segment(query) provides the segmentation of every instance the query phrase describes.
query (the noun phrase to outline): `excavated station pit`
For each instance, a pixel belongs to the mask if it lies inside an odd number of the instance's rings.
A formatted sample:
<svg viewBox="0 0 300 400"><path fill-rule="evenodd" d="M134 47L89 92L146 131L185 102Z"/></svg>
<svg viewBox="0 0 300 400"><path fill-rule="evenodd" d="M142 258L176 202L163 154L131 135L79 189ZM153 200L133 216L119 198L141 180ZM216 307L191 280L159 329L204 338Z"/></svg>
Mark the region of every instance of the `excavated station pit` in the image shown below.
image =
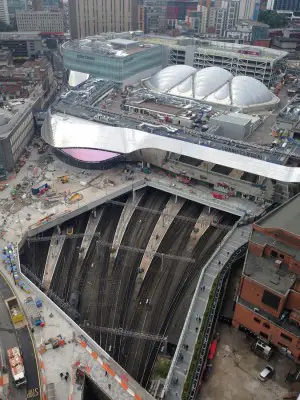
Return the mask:
<svg viewBox="0 0 300 400"><path fill-rule="evenodd" d="M113 328L136 332L167 336L168 340L167 352L171 355L176 346L199 275L206 262L228 231L214 226L209 226L196 238L192 237L197 219L206 211L202 205L181 199L182 205L176 215L184 218L174 218L164 235L156 251L166 255L186 257L194 262L154 255L147 272L140 273L141 264L144 254L133 249L141 249L145 250L152 235L156 235L160 214L171 200L171 194L148 188L136 193L139 207L148 209L132 209L131 217L126 220L122 213L124 205L107 203L99 207L100 217L96 231L101 234L92 238L82 261L82 242L91 211L68 221L60 226L62 234L72 227L74 234L83 234L76 238L65 240L54 271L50 286L50 292L58 296L52 299L57 302L58 297L69 304L73 310L72 317L82 326L86 320L95 327ZM85 327L86 332L97 342L141 384L147 387L153 365L162 345L160 341L118 335ZM42 282L50 244L49 240L36 242L26 242L20 253L21 261L36 277L34 283L43 290ZM112 245L121 217L127 224L118 252ZM238 217L218 211L216 215L221 223L232 226ZM128 194L114 200L123 203L130 200ZM51 237L54 231L50 229L39 236Z"/></svg>

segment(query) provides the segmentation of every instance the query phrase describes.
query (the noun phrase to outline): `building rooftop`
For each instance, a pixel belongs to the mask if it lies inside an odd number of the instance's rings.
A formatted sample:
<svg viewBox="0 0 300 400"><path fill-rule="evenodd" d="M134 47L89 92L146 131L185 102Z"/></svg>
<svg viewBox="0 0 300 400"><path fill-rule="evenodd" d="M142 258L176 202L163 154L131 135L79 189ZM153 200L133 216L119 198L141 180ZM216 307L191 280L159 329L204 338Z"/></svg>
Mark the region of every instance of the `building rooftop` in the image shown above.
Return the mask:
<svg viewBox="0 0 300 400"><path fill-rule="evenodd" d="M258 257L250 252L249 252L245 263L244 270L244 275L266 287L282 295L286 295L289 289L291 289L296 279L296 274L289 271L287 265L282 264L282 267L279 268L275 266L275 259L271 257Z"/></svg>
<svg viewBox="0 0 300 400"><path fill-rule="evenodd" d="M155 37L148 35L142 39L144 43L148 43L159 44L184 50L186 46L191 46L198 47L198 51L203 54L203 53L229 57L228 54L235 55L240 58L251 60L257 60L274 62L288 56L288 52L263 47L253 46L249 46L241 44L218 41L213 41L205 39L200 39L184 37L179 37L175 39L163 36Z"/></svg>
<svg viewBox="0 0 300 400"><path fill-rule="evenodd" d="M264 228L273 228L282 229L286 231L294 234L300 237L300 195L298 194L285 203L269 213L258 221L257 220L256 224Z"/></svg>
<svg viewBox="0 0 300 400"><path fill-rule="evenodd" d="M270 28L268 27L270 26L264 23L252 20L246 19L240 19L238 22L238 24L245 24L254 26L258 26Z"/></svg>
<svg viewBox="0 0 300 400"><path fill-rule="evenodd" d="M122 58L139 52L146 51L150 47L156 46L153 44L144 44L136 40L132 40L130 35L128 32L127 37L112 37L109 34L105 35L99 35L88 37L84 39L78 39L69 41L63 44L63 50L74 50L82 52L93 53L99 54L103 56L112 57Z"/></svg>
<svg viewBox="0 0 300 400"><path fill-rule="evenodd" d="M0 35L0 41L3 40L13 40L17 41L20 40L41 40L40 32L36 31L28 32L22 32L16 31L18 32L1 32Z"/></svg>

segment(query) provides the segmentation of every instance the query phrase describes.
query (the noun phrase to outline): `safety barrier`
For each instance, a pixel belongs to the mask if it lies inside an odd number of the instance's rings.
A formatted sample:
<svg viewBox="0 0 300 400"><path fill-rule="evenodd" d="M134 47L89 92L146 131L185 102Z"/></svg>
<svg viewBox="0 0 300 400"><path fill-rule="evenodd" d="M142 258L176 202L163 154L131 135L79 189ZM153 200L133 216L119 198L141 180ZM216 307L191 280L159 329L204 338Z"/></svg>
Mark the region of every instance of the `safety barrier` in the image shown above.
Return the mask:
<svg viewBox="0 0 300 400"><path fill-rule="evenodd" d="M44 363L41 356L40 352L37 352L39 365L40 373L40 379L41 399L43 400L47 400L47 387L45 373L45 368Z"/></svg>
<svg viewBox="0 0 300 400"><path fill-rule="evenodd" d="M91 358L97 362L103 369L106 373L112 377L133 399L138 400L142 400L142 398L131 389L128 384L126 380L117 375L117 373L100 357L98 353L94 351L89 347L85 341L79 338L75 338L85 350L90 354ZM91 370L91 368L87 366L86 371L88 374Z"/></svg>

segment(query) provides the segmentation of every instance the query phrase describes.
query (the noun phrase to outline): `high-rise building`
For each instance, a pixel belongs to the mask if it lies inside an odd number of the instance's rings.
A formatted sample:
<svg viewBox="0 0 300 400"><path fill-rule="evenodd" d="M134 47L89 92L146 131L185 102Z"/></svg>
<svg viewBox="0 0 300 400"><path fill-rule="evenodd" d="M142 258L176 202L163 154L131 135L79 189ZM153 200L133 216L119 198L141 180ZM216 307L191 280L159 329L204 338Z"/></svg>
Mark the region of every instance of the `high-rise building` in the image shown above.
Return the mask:
<svg viewBox="0 0 300 400"><path fill-rule="evenodd" d="M43 11L43 0L32 0L32 7L33 11Z"/></svg>
<svg viewBox="0 0 300 400"><path fill-rule="evenodd" d="M300 11L300 1L298 0L268 0L267 3L267 7L265 7L269 10L281 10L296 11Z"/></svg>
<svg viewBox="0 0 300 400"><path fill-rule="evenodd" d="M221 7L226 9L226 24L225 29L232 29L237 23L239 17L239 13L240 1L238 0L230 0L228 1L223 1L223 7ZM222 35L223 37L223 32Z"/></svg>
<svg viewBox="0 0 300 400"><path fill-rule="evenodd" d="M27 9L27 0L7 0L8 12L10 16L14 16L15 12L26 11Z"/></svg>
<svg viewBox="0 0 300 400"><path fill-rule="evenodd" d="M63 13L60 11L28 11L24 12L16 12L16 19L18 31L28 32L32 31L49 32L64 32L64 28Z"/></svg>
<svg viewBox="0 0 300 400"><path fill-rule="evenodd" d="M144 27L144 33L162 33L166 31L167 27L167 0L144 0L142 4L139 8L143 7ZM140 27L141 23L139 19L138 24ZM140 19L140 13L139 16Z"/></svg>
<svg viewBox="0 0 300 400"><path fill-rule="evenodd" d="M125 31L136 30L137 26L137 7L136 0L126 0L119 2L113 2L109 0L84 0L69 0L70 28L71 38L82 38L99 34L105 32L121 32Z"/></svg>
<svg viewBox="0 0 300 400"><path fill-rule="evenodd" d="M9 20L8 7L7 0L0 0L0 21L5 22L3 23L9 24L10 21Z"/></svg>
<svg viewBox="0 0 300 400"><path fill-rule="evenodd" d="M239 15L239 19L253 20L255 21L257 20L260 6L260 1L258 0L240 0Z"/></svg>

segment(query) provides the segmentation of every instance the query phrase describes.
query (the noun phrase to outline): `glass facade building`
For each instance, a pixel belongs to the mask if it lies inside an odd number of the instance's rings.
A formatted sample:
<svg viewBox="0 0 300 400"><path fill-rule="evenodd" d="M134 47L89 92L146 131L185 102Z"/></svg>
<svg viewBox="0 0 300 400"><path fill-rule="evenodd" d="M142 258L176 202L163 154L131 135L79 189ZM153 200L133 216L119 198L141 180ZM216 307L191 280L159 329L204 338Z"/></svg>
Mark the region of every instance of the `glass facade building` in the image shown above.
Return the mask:
<svg viewBox="0 0 300 400"><path fill-rule="evenodd" d="M103 54L74 48L70 49L69 46L63 46L63 62L66 69L87 73L100 78L113 81L118 83L122 83L131 77L135 76L162 66L162 50L161 46L157 46L141 49L141 51L134 51L127 55L120 56L107 54Z"/></svg>

